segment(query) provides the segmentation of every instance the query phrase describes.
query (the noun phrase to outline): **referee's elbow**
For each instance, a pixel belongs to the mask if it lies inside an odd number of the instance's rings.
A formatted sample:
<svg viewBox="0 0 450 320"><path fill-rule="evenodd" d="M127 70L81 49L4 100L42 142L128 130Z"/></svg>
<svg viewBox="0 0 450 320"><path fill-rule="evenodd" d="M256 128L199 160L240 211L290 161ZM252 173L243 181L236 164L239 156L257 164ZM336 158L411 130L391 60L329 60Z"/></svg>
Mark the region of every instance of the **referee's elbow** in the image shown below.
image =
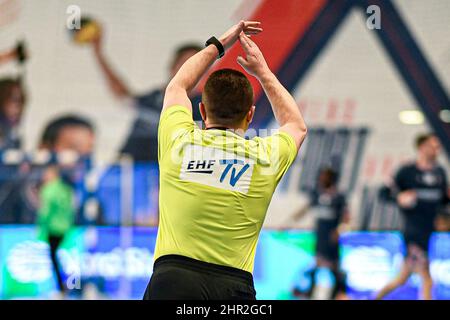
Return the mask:
<svg viewBox="0 0 450 320"><path fill-rule="evenodd" d="M299 149L306 137L308 132L308 128L307 128L306 124L303 123L299 128L299 142L299 143L298 147Z"/></svg>
<svg viewBox="0 0 450 320"><path fill-rule="evenodd" d="M285 127L287 132L293 137L298 151L298 148L299 150L301 146L306 137L308 129L304 123L305 122L294 122Z"/></svg>

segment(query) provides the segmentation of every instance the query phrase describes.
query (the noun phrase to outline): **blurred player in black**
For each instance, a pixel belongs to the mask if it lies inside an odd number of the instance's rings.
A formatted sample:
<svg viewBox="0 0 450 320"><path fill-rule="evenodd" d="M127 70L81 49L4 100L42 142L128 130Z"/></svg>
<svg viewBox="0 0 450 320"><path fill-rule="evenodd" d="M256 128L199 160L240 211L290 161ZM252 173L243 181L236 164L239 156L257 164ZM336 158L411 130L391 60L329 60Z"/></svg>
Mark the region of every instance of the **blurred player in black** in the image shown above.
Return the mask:
<svg viewBox="0 0 450 320"><path fill-rule="evenodd" d="M296 213L293 219L298 219L304 216L307 212L311 211L315 218L316 250L316 264L314 268L308 272L308 276L311 282L310 288L306 294L307 298L311 298L316 286L316 276L318 268L325 268L330 270L333 274L335 281L331 296L332 299L345 296L345 277L339 269L339 253L338 244L340 232L348 225L349 219L349 213L347 208L345 195L339 192L337 188L337 184L338 176L337 172L330 168L324 168L319 172L317 189L310 193L309 203ZM303 295L300 290L295 289L293 294Z"/></svg>
<svg viewBox="0 0 450 320"><path fill-rule="evenodd" d="M93 50L96 61L107 80L108 85L115 97L124 101L129 101L136 109L138 114L122 147L119 153L124 154L131 155L135 161L152 161L157 162L157 137L159 117L162 108L164 92L166 84L160 87L143 94L138 95L134 93L112 68L107 59L104 52L102 42L103 37L101 31L98 36L92 42ZM173 56L170 66L168 83L187 60L203 48L196 44L188 43L177 48ZM198 108L194 108L193 113L193 117L195 121L202 121ZM192 92L191 98L194 106L199 104L200 100L196 93Z"/></svg>
<svg viewBox="0 0 450 320"><path fill-rule="evenodd" d="M429 301L432 297L432 280L429 269L429 263L427 255L430 236L435 229L435 220L440 210L449 200L449 192L445 170L436 162L441 149L441 146L437 137L432 134L419 135L416 141L416 145L418 153L415 161L401 167L395 176L391 192L402 212L404 217L403 235L407 248L407 252L404 263L399 274L393 281L389 283L377 294L376 298L381 299L388 294L405 283L413 272L418 273L422 279L422 298Z"/></svg>

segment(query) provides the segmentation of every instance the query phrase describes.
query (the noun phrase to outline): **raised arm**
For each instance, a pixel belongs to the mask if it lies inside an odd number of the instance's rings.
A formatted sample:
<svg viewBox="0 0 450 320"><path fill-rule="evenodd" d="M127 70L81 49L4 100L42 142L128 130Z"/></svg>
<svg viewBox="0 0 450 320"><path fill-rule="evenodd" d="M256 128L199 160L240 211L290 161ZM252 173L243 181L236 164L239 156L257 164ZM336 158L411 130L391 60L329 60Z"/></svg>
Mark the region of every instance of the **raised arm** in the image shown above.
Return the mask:
<svg viewBox="0 0 450 320"><path fill-rule="evenodd" d="M210 45L194 55L186 61L174 77L169 83L166 89L164 100L163 109L176 105L181 105L187 107L192 113L192 106L188 94L197 84L201 78L218 57L218 50L215 45ZM221 43L225 50L232 46L237 40L241 32L248 34L257 34L263 30L259 27L260 23L251 21L241 21L241 22L233 26L218 39Z"/></svg>
<svg viewBox="0 0 450 320"><path fill-rule="evenodd" d="M103 51L102 42L103 35L101 33L92 43L95 58L104 76L105 76L111 91L118 98L126 98L132 95L129 89L125 83L116 73L110 65Z"/></svg>
<svg viewBox="0 0 450 320"><path fill-rule="evenodd" d="M246 54L245 58L239 56L237 59L238 63L250 74L256 77L261 84L270 102L276 119L280 127L279 130L290 134L294 139L298 150L306 136L307 128L297 104L292 96L283 86L269 68L262 53L258 47L249 37L242 33L239 37L240 42Z"/></svg>
<svg viewBox="0 0 450 320"><path fill-rule="evenodd" d="M17 53L15 47L14 49L4 52L0 52L0 64L6 63L15 59L16 59Z"/></svg>

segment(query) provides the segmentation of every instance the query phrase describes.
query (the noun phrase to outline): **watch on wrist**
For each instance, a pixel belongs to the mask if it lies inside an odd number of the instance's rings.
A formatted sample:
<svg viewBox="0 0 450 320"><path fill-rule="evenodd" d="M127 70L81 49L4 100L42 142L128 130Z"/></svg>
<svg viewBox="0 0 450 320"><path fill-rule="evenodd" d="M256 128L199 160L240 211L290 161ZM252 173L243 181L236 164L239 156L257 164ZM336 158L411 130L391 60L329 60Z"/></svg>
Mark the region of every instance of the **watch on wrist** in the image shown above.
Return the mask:
<svg viewBox="0 0 450 320"><path fill-rule="evenodd" d="M218 60L219 59L224 56L225 52L225 50L222 44L221 43L216 37L213 36L207 40L205 44L205 48L206 47L212 44L213 45L215 45L219 52L218 56Z"/></svg>

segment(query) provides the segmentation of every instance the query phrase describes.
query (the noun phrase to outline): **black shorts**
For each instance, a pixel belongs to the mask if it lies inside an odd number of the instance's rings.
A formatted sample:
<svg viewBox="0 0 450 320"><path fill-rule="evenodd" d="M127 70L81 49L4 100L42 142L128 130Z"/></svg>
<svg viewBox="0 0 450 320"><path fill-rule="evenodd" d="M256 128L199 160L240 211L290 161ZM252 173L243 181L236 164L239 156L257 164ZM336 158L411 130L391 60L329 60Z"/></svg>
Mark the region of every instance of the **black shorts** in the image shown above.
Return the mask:
<svg viewBox="0 0 450 320"><path fill-rule="evenodd" d="M428 249L429 243L431 236L431 232L403 232L403 237L407 248L406 249L408 255L408 248L410 245L414 245L420 248L426 254L428 253Z"/></svg>
<svg viewBox="0 0 450 320"><path fill-rule="evenodd" d="M333 243L331 239L328 238L332 236L330 235L326 235L329 237L320 237L317 239L316 248L316 256L319 256L331 262L338 262L339 260L339 248L337 243Z"/></svg>
<svg viewBox="0 0 450 320"><path fill-rule="evenodd" d="M256 300L256 294L251 273L238 269L204 262L178 255L166 255L157 259L154 264L153 274L148 285L144 296L144 300Z"/></svg>

